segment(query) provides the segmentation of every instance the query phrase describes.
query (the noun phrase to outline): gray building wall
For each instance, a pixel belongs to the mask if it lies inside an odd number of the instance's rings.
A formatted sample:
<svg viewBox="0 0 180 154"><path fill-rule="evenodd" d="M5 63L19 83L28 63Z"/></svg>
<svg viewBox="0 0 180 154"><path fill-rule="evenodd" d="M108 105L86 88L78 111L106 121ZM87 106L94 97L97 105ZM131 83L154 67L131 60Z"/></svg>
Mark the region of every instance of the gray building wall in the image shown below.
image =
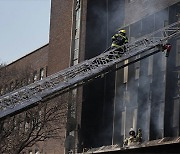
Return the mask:
<svg viewBox="0 0 180 154"><path fill-rule="evenodd" d="M121 70L117 71L116 76L115 106L114 121L114 131L113 138L114 144L117 143L122 144L124 138L128 136L129 129L132 128L135 130L142 127L143 133L143 140L152 140L162 138L166 136L170 137L175 136L179 136L180 129L179 122L179 114L180 116L179 107L180 104L179 99L179 89L178 85L179 79L179 58L179 46L177 43L179 38L169 40L169 42L173 47L170 57L165 59L165 54L159 53L127 67ZM159 29L167 25L175 22L179 20L180 8L179 10L180 3L175 3L178 1L150 1L132 0L130 1L126 1L125 14L125 24L124 26L126 30L130 41Z"/></svg>
<svg viewBox="0 0 180 154"><path fill-rule="evenodd" d="M131 24L141 19L146 16L153 14L158 11L163 9L180 1L180 0L126 0L125 3L125 15L124 26Z"/></svg>
<svg viewBox="0 0 180 154"><path fill-rule="evenodd" d="M143 136L144 140L148 140L160 138L166 136L165 125L165 121L166 89L166 75L167 71L166 68L168 64L164 54L160 53L135 64L118 71L115 76L111 74L110 78L107 77L89 84L83 88L82 110L81 121L81 147L95 147L110 144L122 144L125 136L128 136L129 129L133 127L136 131L139 127L143 129ZM82 17L85 24L81 24L85 33L85 40L81 40L81 43L85 45L85 51L81 50L83 56L88 59L97 55L110 44L112 34L116 32L120 25L123 24L127 32L130 41L163 27L170 23L169 17L171 9L168 7L180 1L158 1L154 0L148 1L133 0L129 1L125 1L125 19L120 17L123 13L117 10L119 9L122 11L124 7L110 11L111 6L115 1L102 1L94 2L93 0L89 0L87 3L87 14ZM107 15L107 2L108 2L109 12L112 16ZM115 77L115 87L113 87L113 80ZM114 27L110 25L114 23ZM104 45L100 43L104 41ZM103 129L105 128L111 128L109 129Z"/></svg>

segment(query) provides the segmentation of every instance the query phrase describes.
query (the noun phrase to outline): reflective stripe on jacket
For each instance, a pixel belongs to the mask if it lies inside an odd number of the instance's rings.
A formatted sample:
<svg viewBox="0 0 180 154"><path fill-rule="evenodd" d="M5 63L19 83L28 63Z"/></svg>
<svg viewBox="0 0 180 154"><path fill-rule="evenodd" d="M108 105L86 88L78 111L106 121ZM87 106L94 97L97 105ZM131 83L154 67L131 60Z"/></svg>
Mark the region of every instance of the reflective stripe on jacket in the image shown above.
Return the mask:
<svg viewBox="0 0 180 154"><path fill-rule="evenodd" d="M112 43L111 47L117 47L118 48L127 43L128 43L128 38L126 36L122 36L124 35L117 33L119 34L115 34L112 38Z"/></svg>

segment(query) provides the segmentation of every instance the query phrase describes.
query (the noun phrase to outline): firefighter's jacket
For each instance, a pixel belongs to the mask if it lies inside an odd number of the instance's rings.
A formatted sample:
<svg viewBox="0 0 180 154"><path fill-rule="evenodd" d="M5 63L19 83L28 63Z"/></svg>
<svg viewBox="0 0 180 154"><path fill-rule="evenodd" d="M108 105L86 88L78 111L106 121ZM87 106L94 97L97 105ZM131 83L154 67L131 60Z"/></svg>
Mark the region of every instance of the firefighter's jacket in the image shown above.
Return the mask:
<svg viewBox="0 0 180 154"><path fill-rule="evenodd" d="M124 145L129 146L133 146L137 141L136 142L136 137L134 136L130 136L130 137L125 139L124 141Z"/></svg>
<svg viewBox="0 0 180 154"><path fill-rule="evenodd" d="M132 134L130 137L125 139L124 141L124 145L127 146L132 146L142 142L142 133L140 129L139 128L137 135L132 136Z"/></svg>
<svg viewBox="0 0 180 154"><path fill-rule="evenodd" d="M128 43L128 38L127 37L122 35L123 34L118 33L116 34L112 37L112 43L111 47L120 48L121 48L121 46L127 43Z"/></svg>

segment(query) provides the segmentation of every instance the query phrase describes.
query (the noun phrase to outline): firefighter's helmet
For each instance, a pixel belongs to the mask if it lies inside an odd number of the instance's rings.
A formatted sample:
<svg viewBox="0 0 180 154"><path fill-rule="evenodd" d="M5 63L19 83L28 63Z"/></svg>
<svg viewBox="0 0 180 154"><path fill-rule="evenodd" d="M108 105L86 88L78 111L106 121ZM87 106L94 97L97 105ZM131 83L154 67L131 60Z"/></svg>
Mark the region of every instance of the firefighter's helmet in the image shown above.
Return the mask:
<svg viewBox="0 0 180 154"><path fill-rule="evenodd" d="M126 34L126 30L122 29L118 31L120 32L118 33L121 33Z"/></svg>
<svg viewBox="0 0 180 154"><path fill-rule="evenodd" d="M134 136L135 136L135 132L133 128L131 128L129 132L129 135Z"/></svg>

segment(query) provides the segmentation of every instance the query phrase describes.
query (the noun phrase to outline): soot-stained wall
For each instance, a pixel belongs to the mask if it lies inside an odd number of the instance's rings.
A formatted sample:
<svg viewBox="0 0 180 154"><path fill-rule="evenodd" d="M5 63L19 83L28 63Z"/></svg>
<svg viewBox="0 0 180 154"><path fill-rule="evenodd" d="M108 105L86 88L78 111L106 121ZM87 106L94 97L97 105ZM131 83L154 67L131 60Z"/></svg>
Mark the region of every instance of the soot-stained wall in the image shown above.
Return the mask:
<svg viewBox="0 0 180 154"><path fill-rule="evenodd" d="M83 92L82 119L82 142L83 146L88 148L93 147L98 147L103 145L107 145L111 144L112 136L112 129L113 107L115 83L115 73L112 73L103 78L98 79L83 87ZM85 59L89 59L100 54L101 53L110 46L111 42L111 38L113 34L117 31L119 27L121 27L123 23L124 13L124 0L89 0L87 6L87 17L86 34Z"/></svg>
<svg viewBox="0 0 180 154"><path fill-rule="evenodd" d="M113 139L115 144L119 144L123 145L123 139L128 136L130 128L136 130L140 128L142 129L143 141L159 139L165 137L175 137L179 136L180 128L179 116L180 114L179 91L178 86L180 78L180 63L177 57L179 57L179 49L180 47L178 43L180 39L177 37L167 41L172 45L172 49L170 54L168 58L161 52L140 61L132 65L128 65L128 79L126 82L123 80L125 71L123 69L117 71L116 86L116 95L115 93L116 101L115 100L116 109L115 107L114 137ZM125 29L130 31L128 36L130 41L147 34L157 30L163 27L178 21L179 19L180 3L175 4L167 7L145 17L140 20L129 25Z"/></svg>
<svg viewBox="0 0 180 154"><path fill-rule="evenodd" d="M166 76L167 80L166 87L166 92L165 117L165 121L164 128L165 126L164 135L167 136L180 136L180 110L179 112L180 104L180 99L178 98L180 94L178 89L178 83L179 77L178 72L180 72L180 67L178 64L177 66L178 61L177 58L179 54L179 47L178 49L179 44L177 44L178 40L180 40L180 37L176 37L176 38L169 40L169 42L172 46L172 49L170 54L167 60L167 71ZM170 24L178 21L179 19L180 21L180 2L178 3L173 5L169 7L169 22ZM177 99L179 101L178 106L175 105L178 104L174 101ZM177 113L179 116L176 117ZM179 123L178 121L179 118Z"/></svg>

